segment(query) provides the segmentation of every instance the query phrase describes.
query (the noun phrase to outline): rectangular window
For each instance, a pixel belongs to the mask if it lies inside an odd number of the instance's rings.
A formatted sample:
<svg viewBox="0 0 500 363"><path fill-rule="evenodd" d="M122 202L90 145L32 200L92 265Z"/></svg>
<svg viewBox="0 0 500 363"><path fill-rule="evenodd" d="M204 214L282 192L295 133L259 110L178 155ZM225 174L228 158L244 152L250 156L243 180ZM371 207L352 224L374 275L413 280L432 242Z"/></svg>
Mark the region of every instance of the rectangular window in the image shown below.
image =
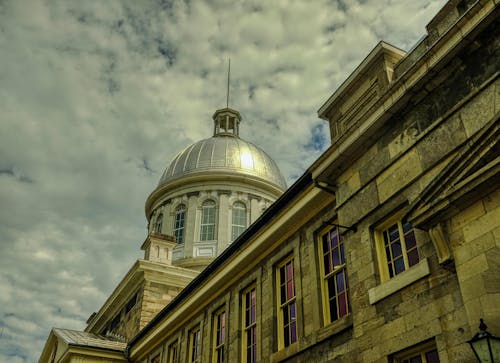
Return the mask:
<svg viewBox="0 0 500 363"><path fill-rule="evenodd" d="M387 223L375 230L375 235L380 265L381 269L382 280L388 280L417 264L420 260L419 256L414 228L411 223L396 219L392 219Z"/></svg>
<svg viewBox="0 0 500 363"><path fill-rule="evenodd" d="M319 249L321 256L322 291L324 311L324 319L326 324L333 322L347 315L350 311L350 306L348 296L349 289L346 271L346 262L344 248L344 242L337 227L331 227L321 234L319 240Z"/></svg>
<svg viewBox="0 0 500 363"><path fill-rule="evenodd" d="M246 205L241 202L237 202L233 204L232 211L232 232L231 241L233 241L242 233L243 233L247 226L247 218Z"/></svg>
<svg viewBox="0 0 500 363"><path fill-rule="evenodd" d="M201 332L200 327L196 327L191 330L189 334L189 361L190 363L201 362Z"/></svg>
<svg viewBox="0 0 500 363"><path fill-rule="evenodd" d="M422 344L393 355L389 360L392 363L439 363L440 361L438 352L434 341Z"/></svg>
<svg viewBox="0 0 500 363"><path fill-rule="evenodd" d="M278 292L278 343L280 349L289 346L297 341L297 318L296 299L294 275L294 259L292 258L277 266Z"/></svg>
<svg viewBox="0 0 500 363"><path fill-rule="evenodd" d="M226 314L225 310L220 310L215 313L214 318L214 331L213 362L220 363L224 362L224 355L225 357L224 351L226 335Z"/></svg>
<svg viewBox="0 0 500 363"><path fill-rule="evenodd" d="M176 340L168 346L168 355L167 362L170 363L178 363L178 341Z"/></svg>
<svg viewBox="0 0 500 363"><path fill-rule="evenodd" d="M256 327L257 329L256 314L256 287L252 286L243 292L242 297L242 311L244 315L242 318L243 326L243 335L242 339L243 351L242 357L244 363L253 363L257 362L257 334Z"/></svg>
<svg viewBox="0 0 500 363"><path fill-rule="evenodd" d="M215 202L211 200L208 200L203 203L201 211L200 241L204 241L215 240L215 217L216 215Z"/></svg>

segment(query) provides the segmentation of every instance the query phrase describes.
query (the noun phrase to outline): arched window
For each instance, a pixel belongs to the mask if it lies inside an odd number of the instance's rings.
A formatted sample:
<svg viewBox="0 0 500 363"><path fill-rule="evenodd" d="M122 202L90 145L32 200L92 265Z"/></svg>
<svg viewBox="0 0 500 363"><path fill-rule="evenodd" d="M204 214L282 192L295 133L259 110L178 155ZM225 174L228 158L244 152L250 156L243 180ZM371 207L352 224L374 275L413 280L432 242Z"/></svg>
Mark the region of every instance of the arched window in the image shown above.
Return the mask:
<svg viewBox="0 0 500 363"><path fill-rule="evenodd" d="M184 243L184 236L185 220L185 216L186 208L184 204L182 204L176 207L175 213L174 224L173 233L177 243L182 244Z"/></svg>
<svg viewBox="0 0 500 363"><path fill-rule="evenodd" d="M161 213L157 216L155 226L154 225L154 230L155 232L162 233L162 230L163 214Z"/></svg>
<svg viewBox="0 0 500 363"><path fill-rule="evenodd" d="M234 241L247 227L247 218L246 207L244 203L240 202L234 202L232 210L232 235L231 240Z"/></svg>
<svg viewBox="0 0 500 363"><path fill-rule="evenodd" d="M204 241L215 240L215 202L211 200L206 200L202 205L201 217L200 240Z"/></svg>

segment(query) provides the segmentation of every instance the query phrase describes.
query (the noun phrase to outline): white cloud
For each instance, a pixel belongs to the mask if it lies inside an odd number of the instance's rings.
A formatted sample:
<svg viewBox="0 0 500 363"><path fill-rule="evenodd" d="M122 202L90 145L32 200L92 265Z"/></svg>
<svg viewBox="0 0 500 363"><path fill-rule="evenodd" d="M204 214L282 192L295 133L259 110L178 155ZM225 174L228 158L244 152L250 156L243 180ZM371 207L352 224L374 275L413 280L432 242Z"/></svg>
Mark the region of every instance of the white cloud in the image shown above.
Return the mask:
<svg viewBox="0 0 500 363"><path fill-rule="evenodd" d="M244 115L241 133L244 138L259 145L275 159L290 183L327 147L328 127L314 113L379 40L384 39L408 50L424 32L424 26L443 4L444 0L300 1L148 1L132 2L110 1L8 1L0 1L0 206L0 362L31 362L37 360L51 326L81 329L87 317L100 306L140 253L139 248L146 231L143 203L156 184L163 170L177 152L192 142L211 136L211 114L225 104L227 58L232 57L231 105Z"/></svg>

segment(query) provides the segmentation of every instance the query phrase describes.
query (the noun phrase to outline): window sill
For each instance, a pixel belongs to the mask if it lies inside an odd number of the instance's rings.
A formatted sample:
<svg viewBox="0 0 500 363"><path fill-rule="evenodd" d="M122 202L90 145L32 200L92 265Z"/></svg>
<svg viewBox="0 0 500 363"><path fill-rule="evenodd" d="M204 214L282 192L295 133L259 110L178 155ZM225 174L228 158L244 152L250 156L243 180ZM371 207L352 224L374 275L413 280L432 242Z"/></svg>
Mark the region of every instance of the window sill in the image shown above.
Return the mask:
<svg viewBox="0 0 500 363"><path fill-rule="evenodd" d="M276 352L271 355L270 360L271 363L275 363L285 361L302 352L314 345L346 330L347 329L352 327L353 323L352 313L344 317L323 327L314 334L306 339L300 339L291 345Z"/></svg>
<svg viewBox="0 0 500 363"><path fill-rule="evenodd" d="M374 304L388 296L394 293L420 279L430 274L429 265L427 259L423 259L416 265L389 280L384 282L368 291L369 299L370 304Z"/></svg>
<svg viewBox="0 0 500 363"><path fill-rule="evenodd" d="M270 359L271 363L280 362L291 357L295 355L299 352L299 346L298 342L296 342L285 348L283 348L275 353L271 355Z"/></svg>

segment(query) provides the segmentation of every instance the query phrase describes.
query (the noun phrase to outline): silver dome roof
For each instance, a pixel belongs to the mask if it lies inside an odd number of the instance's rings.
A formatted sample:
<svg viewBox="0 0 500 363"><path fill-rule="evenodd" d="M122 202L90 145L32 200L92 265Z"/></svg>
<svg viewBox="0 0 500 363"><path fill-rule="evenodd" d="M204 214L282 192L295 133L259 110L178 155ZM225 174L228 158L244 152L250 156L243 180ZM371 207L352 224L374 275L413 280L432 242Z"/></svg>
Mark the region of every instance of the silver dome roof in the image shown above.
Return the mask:
<svg viewBox="0 0 500 363"><path fill-rule="evenodd" d="M274 160L261 149L255 145L238 137L230 136L217 135L210 138L199 141L188 147L179 153L173 160L162 176L159 182L159 186L173 180L181 178L185 176L208 171L235 174L242 174L256 177L273 184L284 190L286 189L286 183L284 178Z"/></svg>

